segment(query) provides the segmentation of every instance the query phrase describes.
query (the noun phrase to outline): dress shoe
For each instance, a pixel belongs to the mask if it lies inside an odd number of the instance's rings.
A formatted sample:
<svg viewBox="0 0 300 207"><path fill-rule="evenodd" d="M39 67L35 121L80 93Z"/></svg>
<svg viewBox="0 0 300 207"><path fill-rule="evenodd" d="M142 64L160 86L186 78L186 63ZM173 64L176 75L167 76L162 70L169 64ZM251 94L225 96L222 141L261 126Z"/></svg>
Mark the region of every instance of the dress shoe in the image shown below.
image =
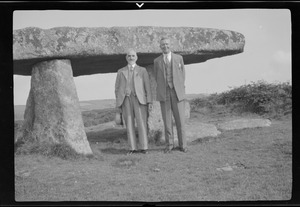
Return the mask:
<svg viewBox="0 0 300 207"><path fill-rule="evenodd" d="M131 155L132 154L137 153L137 150L131 150L127 152L127 155Z"/></svg>
<svg viewBox="0 0 300 207"><path fill-rule="evenodd" d="M186 153L188 151L187 148L180 148L179 151Z"/></svg>
<svg viewBox="0 0 300 207"><path fill-rule="evenodd" d="M148 154L148 151L146 150L140 150L140 153L144 154Z"/></svg>

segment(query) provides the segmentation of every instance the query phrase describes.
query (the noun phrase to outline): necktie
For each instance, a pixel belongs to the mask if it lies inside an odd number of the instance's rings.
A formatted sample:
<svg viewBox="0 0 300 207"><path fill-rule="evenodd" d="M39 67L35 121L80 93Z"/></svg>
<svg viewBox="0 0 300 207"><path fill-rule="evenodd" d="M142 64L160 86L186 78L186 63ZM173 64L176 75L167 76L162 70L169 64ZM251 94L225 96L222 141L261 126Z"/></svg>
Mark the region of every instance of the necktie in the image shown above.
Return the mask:
<svg viewBox="0 0 300 207"><path fill-rule="evenodd" d="M134 81L134 67L133 66L131 67L132 73L132 81L131 79L132 83L132 91L135 97L136 93L135 95Z"/></svg>
<svg viewBox="0 0 300 207"><path fill-rule="evenodd" d="M173 79L172 68L170 67L170 63L168 58L169 57L165 56L165 60L166 74L166 80L170 88L173 88Z"/></svg>
<svg viewBox="0 0 300 207"><path fill-rule="evenodd" d="M133 94L134 95L135 95L134 84L134 67L130 65L129 68L129 82L131 90L130 88L130 90Z"/></svg>
<svg viewBox="0 0 300 207"><path fill-rule="evenodd" d="M169 64L169 61L167 56L165 56L165 63L168 67Z"/></svg>
<svg viewBox="0 0 300 207"><path fill-rule="evenodd" d="M133 66L130 66L130 81L132 79L133 75Z"/></svg>

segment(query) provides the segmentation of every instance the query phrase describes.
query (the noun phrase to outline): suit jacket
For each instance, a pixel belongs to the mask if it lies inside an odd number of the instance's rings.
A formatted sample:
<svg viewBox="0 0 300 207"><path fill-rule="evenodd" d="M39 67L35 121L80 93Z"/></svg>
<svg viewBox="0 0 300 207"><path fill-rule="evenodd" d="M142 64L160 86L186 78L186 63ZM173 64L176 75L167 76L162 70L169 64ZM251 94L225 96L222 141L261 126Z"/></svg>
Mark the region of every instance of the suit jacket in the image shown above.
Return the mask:
<svg viewBox="0 0 300 207"><path fill-rule="evenodd" d="M152 97L150 85L149 76L147 70L143 67L136 65L134 69L134 82L135 92L138 99L140 103L141 104L145 105L152 102ZM118 70L115 85L115 87L116 107L121 107L125 98L126 94L126 85L128 78L128 66L126 66Z"/></svg>
<svg viewBox="0 0 300 207"><path fill-rule="evenodd" d="M171 64L173 75L173 82L176 93L179 101L184 100L185 98L185 69L183 60L182 56L174 53L171 53ZM156 92L157 97L156 101L165 101L166 99L166 88L167 84L166 77L166 72L164 67L164 63L163 54L161 56L157 57L154 61L154 73L157 85Z"/></svg>

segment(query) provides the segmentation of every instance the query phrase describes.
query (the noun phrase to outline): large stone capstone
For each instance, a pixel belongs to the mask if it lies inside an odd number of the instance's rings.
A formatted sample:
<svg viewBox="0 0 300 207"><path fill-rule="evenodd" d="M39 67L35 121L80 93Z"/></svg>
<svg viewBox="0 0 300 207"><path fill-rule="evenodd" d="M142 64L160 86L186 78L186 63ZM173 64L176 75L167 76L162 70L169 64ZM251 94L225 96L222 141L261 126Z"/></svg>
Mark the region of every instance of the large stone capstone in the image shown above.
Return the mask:
<svg viewBox="0 0 300 207"><path fill-rule="evenodd" d="M79 154L93 154L86 136L80 109L77 93L73 79L70 60L54 60L40 63L34 66L32 72L30 93L28 98L25 111L23 129L24 129L22 141L26 142L30 141L32 142L54 144L65 144L71 147Z"/></svg>
<svg viewBox="0 0 300 207"><path fill-rule="evenodd" d="M189 64L203 62L209 59L232 55L243 52L245 41L243 34L233 31L205 28L183 27L160 27L140 26L138 27L84 28L62 27L47 29L42 29L34 27L15 30L13 32L13 63L14 74L23 75L31 75L31 71L34 64L44 61L54 59L70 59L74 76L86 75L100 73L110 73L115 72L126 64L125 55L127 49L132 48L136 49L138 56L137 64L143 66L152 65L154 58L158 57L161 53L159 45L160 37L165 36L171 37L172 51L182 55L184 60L185 64Z"/></svg>

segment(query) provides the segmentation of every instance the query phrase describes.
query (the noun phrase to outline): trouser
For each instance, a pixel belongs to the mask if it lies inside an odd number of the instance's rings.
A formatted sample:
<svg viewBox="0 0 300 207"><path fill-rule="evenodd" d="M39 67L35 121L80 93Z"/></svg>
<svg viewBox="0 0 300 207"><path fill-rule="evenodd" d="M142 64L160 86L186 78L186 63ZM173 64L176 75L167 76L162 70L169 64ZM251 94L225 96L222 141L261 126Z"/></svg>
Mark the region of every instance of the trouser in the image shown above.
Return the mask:
<svg viewBox="0 0 300 207"><path fill-rule="evenodd" d="M168 86L167 85L166 96L166 100L164 101L160 101L162 116L164 124L165 134L166 144L169 149L173 148L174 146L173 121L172 123L172 111L174 117L177 131L178 139L178 143L180 148L186 148L187 143L186 145L185 124L185 113L184 100L180 101L179 102L174 87L172 89Z"/></svg>
<svg viewBox="0 0 300 207"><path fill-rule="evenodd" d="M132 150L137 150L137 142L135 130L135 121L136 121L138 129L138 133L140 149L144 150L148 149L147 128L147 105L143 105L139 103L137 97L131 94L130 96L126 96L123 104L122 105L122 113L123 113L127 131L128 142L131 149Z"/></svg>

